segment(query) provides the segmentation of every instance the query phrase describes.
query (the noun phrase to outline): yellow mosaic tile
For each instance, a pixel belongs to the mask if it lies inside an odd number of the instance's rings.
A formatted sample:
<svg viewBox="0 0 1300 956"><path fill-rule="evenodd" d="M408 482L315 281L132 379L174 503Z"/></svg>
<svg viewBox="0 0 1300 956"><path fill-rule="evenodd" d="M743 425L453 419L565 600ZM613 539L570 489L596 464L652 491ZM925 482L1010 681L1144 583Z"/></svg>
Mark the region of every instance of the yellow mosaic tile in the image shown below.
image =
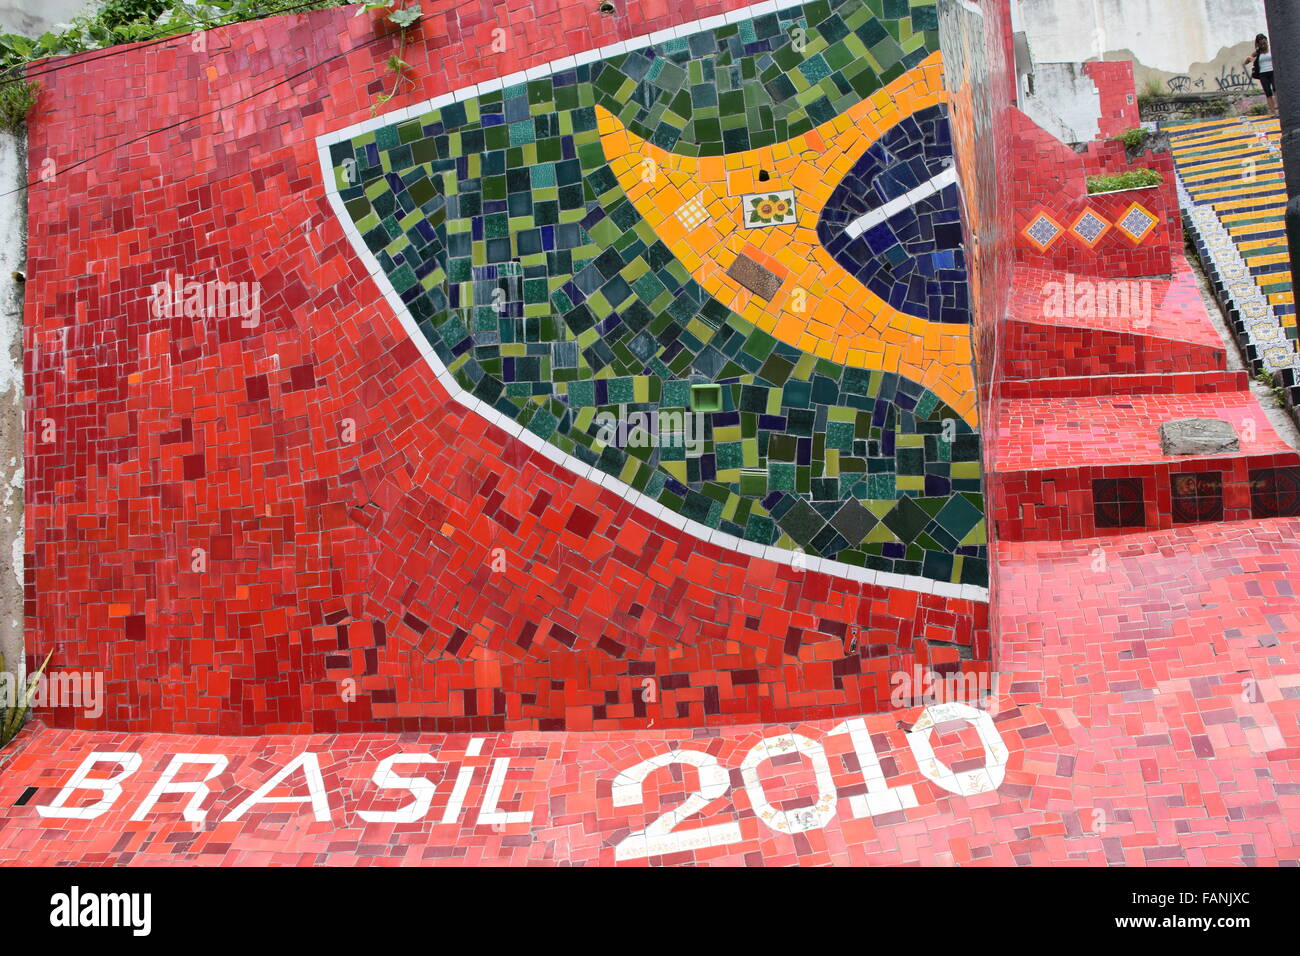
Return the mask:
<svg viewBox="0 0 1300 956"><path fill-rule="evenodd" d="M627 196L660 238L709 294L766 333L809 353L848 366L900 373L932 390L971 424L977 422L969 327L928 321L897 311L851 276L821 245L815 232L819 216L835 188L865 151L887 130L917 111L946 101L940 55L934 52L914 69L856 106L815 129L786 142L712 158L677 156L634 135L612 114L597 106L598 128L606 157ZM756 229L744 227L744 196L755 193L780 193L788 190L795 194L795 222ZM736 275L775 276L779 284L768 298Z"/></svg>

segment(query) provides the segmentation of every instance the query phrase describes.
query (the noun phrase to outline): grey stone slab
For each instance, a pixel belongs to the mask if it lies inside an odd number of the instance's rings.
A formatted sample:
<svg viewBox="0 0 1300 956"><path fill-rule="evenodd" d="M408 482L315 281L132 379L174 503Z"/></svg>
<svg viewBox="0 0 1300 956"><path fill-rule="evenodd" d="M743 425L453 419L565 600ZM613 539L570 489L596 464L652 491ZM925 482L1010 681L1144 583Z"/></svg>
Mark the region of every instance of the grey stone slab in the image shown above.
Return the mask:
<svg viewBox="0 0 1300 956"><path fill-rule="evenodd" d="M1163 454L1177 456L1217 454L1239 450L1239 441L1233 426L1227 421L1204 418L1192 418L1169 421L1160 425L1159 432Z"/></svg>

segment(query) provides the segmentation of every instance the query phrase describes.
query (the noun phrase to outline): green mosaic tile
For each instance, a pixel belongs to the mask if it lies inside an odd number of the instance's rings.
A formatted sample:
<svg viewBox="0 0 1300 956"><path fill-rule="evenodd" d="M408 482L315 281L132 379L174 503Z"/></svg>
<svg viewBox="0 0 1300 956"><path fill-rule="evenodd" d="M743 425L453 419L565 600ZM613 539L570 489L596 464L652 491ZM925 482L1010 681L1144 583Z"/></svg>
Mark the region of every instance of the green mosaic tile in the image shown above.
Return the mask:
<svg viewBox="0 0 1300 956"><path fill-rule="evenodd" d="M594 118L597 103L622 118L632 132L684 156L711 156L790 139L869 96L936 48L934 3L887 0L823 0L627 53L434 111L330 148L343 205L437 354L464 387L534 433L692 520L768 545L780 541L851 564L963 583L987 582L986 549L958 544L982 521L979 436L931 392L906 379L817 360L755 328L705 294L640 217L604 161ZM602 442L596 412L649 415L651 442L635 447ZM693 385L718 385L719 407L692 411ZM340 178L343 161L355 161L356 183ZM900 268L901 247L884 251L884 261Z"/></svg>
<svg viewBox="0 0 1300 956"><path fill-rule="evenodd" d="M795 487L795 465L772 461L768 465L768 487L774 491L793 491Z"/></svg>

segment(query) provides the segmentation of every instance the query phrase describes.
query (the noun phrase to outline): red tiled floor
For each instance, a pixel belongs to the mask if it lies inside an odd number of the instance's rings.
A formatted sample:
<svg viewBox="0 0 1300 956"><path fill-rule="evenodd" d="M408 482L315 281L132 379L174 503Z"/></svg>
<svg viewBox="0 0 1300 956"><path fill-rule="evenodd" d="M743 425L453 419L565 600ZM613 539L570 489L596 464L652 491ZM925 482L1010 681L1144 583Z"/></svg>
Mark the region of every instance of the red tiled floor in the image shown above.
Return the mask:
<svg viewBox="0 0 1300 956"><path fill-rule="evenodd" d="M675 831L710 827L710 846L649 858L651 863L780 864L850 863L1172 865L1300 864L1300 665L1291 636L1300 631L1300 598L1291 584L1300 560L1300 519L1201 526L1101 540L999 545L1001 668L995 726L1008 752L1005 777L995 791L963 796L947 791L924 774L904 734L921 712L916 706L865 718L871 748L880 756L884 787L913 786L917 806L865 816L849 800L867 789L848 734L828 734L835 722L690 731L474 735L411 734L260 738L180 737L30 729L0 779L0 861L217 864L614 863L616 846L697 790L700 771L680 764L647 773L642 803L625 775L616 807L613 782L644 759L678 748L703 754L719 795ZM112 806L94 821L39 816L91 749L141 754ZM212 778L201 822L182 819L187 795L163 797L140 821L130 820L165 766L177 752L227 754L231 764ZM380 759L396 752L434 756L439 763L395 765L399 777L425 777L435 789L430 804L413 822L365 822L359 814L411 805L416 796L396 781L386 794L372 780ZM301 802L254 806L236 820L227 819L253 792L303 751L319 754L325 821L316 819L302 772L271 796L299 796ZM933 735L937 758L957 771L976 772L988 759L970 725L955 720ZM784 821L804 831L790 835L761 822L753 804L759 798L790 814ZM761 739L776 756L757 765L748 784L740 768ZM468 770L462 812L441 823L459 777ZM508 758L495 804L486 790L499 758ZM176 781L198 781L209 768L190 764ZM102 795L81 791L66 806L92 804ZM817 788L823 748L831 784ZM528 821L494 818L491 810L532 815ZM104 763L90 776L102 779L115 769ZM810 741L783 741L792 730ZM39 789L14 807L28 786Z"/></svg>
<svg viewBox="0 0 1300 956"><path fill-rule="evenodd" d="M1292 450L1273 429L1251 391L1196 394L1130 394L1084 397L1023 398L1004 403L999 413L999 442L995 450L994 468L998 471L1186 460L1167 457L1161 450L1158 430L1160 423L1181 418L1215 418L1229 421L1237 431L1241 455L1286 453Z"/></svg>

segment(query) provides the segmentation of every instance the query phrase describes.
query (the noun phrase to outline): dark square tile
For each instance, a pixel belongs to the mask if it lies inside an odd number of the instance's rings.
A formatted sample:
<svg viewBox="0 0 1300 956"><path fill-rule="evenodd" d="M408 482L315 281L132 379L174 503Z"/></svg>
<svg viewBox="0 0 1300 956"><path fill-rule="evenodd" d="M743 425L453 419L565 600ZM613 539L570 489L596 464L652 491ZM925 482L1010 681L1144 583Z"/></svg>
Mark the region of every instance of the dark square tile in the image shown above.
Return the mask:
<svg viewBox="0 0 1300 956"><path fill-rule="evenodd" d="M1120 478L1116 479L1094 479L1093 484L1095 528L1144 527L1146 522L1142 478Z"/></svg>
<svg viewBox="0 0 1300 956"><path fill-rule="evenodd" d="M852 545L859 544L878 522L877 518L857 501L850 499L839 510L829 523Z"/></svg>
<svg viewBox="0 0 1300 956"><path fill-rule="evenodd" d="M1249 475L1253 518L1289 517L1300 516L1300 467L1253 469Z"/></svg>
<svg viewBox="0 0 1300 956"><path fill-rule="evenodd" d="M777 521L782 530L803 547L807 547L827 523L806 500L800 499Z"/></svg>
<svg viewBox="0 0 1300 956"><path fill-rule="evenodd" d="M1224 513L1222 483L1223 477L1221 472L1186 472L1172 475L1171 487L1172 520L1176 523L1185 523L1221 521Z"/></svg>
<svg viewBox="0 0 1300 956"><path fill-rule="evenodd" d="M895 508L886 515L882 522L903 542L911 542L925 527L932 518L910 498L904 497L898 503Z"/></svg>

